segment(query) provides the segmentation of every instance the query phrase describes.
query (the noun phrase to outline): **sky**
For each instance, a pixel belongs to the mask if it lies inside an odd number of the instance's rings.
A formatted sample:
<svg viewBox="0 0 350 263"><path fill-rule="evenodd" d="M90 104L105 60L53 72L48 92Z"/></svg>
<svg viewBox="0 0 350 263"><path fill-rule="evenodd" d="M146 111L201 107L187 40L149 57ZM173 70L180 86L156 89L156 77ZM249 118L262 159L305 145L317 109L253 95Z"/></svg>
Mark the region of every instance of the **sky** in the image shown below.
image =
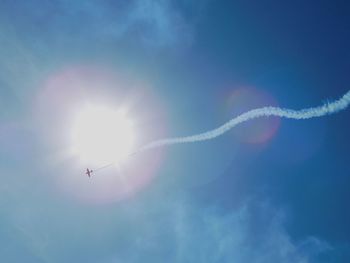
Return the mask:
<svg viewBox="0 0 350 263"><path fill-rule="evenodd" d="M77 112L87 103L125 109L134 123L136 138L134 149L158 139L191 135L215 128L241 113L262 106L277 106L294 109L308 108L338 99L349 90L350 50L350 4L345 1L273 0L247 1L141 0L119 1L76 0L34 0L20 1L0 0L0 256L2 262L95 262L108 263L131 262L250 262L254 263L277 262L287 263L350 262L349 161L350 109L320 118L305 120L291 120L274 117L257 119L240 125L222 136L213 140L191 144L165 146L132 156L125 163L98 171L90 179L84 174L87 164L70 152L72 123Z"/></svg>

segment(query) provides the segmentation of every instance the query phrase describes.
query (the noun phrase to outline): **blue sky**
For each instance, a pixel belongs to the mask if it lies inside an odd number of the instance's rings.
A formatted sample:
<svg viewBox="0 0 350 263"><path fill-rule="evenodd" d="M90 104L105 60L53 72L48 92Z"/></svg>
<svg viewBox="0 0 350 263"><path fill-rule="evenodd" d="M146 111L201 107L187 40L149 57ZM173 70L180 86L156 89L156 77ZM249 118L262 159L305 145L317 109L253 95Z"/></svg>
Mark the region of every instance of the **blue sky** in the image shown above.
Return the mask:
<svg viewBox="0 0 350 263"><path fill-rule="evenodd" d="M337 99L349 90L350 47L350 5L344 1L221 1L167 0L97 1L39 0L17 1L2 0L0 4L0 252L1 262L243 262L348 262L350 258L349 165L348 141L350 111L346 110L327 117L298 121L274 118L253 120L212 141L188 145L177 145L135 156L131 164L118 172L114 169L102 172L91 179L83 177L84 168L66 153L69 119L81 102L86 100L118 106L128 104L134 117L138 121L139 145L164 137L188 135L214 128L240 113L253 108L270 105L299 109L314 106ZM137 179L129 181L133 190L129 193L117 179L120 173Z"/></svg>

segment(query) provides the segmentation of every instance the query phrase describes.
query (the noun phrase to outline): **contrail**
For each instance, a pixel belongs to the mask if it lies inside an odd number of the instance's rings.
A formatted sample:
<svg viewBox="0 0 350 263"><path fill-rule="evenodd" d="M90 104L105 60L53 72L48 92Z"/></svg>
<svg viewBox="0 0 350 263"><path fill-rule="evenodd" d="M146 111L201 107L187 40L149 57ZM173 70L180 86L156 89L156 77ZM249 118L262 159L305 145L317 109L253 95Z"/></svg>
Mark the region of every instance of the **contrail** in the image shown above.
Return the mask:
<svg viewBox="0 0 350 263"><path fill-rule="evenodd" d="M145 145L134 152L130 154L130 156L150 149L176 144L191 143L202 141L210 140L220 136L227 132L239 124L256 118L274 116L297 120L314 118L332 114L345 109L349 106L350 102L350 90L338 100L320 106L297 110L275 107L269 106L250 110L230 120L217 128L206 132L184 137L176 137L157 140ZM112 163L95 170L99 170L115 164Z"/></svg>
<svg viewBox="0 0 350 263"><path fill-rule="evenodd" d="M215 138L222 135L233 128L239 124L255 118L264 117L274 116L298 120L303 119L308 119L318 117L335 113L339 111L343 110L349 106L350 102L350 89L343 97L338 100L325 104L321 106L298 110L288 109L270 106L254 109L244 113L232 119L219 127L212 130L206 132L184 137L178 137L159 140L150 143L144 146L135 152L136 153L141 152L146 150L163 146L168 145L186 143L190 143L214 139Z"/></svg>

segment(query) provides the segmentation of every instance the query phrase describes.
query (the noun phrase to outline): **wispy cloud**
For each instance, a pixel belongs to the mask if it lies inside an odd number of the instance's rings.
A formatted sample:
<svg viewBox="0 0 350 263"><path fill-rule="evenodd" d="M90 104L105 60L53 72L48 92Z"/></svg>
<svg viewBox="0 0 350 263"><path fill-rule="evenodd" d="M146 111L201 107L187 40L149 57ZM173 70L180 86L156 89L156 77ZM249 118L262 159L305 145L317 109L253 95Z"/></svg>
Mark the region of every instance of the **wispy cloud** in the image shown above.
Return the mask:
<svg viewBox="0 0 350 263"><path fill-rule="evenodd" d="M128 16L130 28L137 28L144 33L141 34L143 41L149 44L159 46L165 46L177 44L187 45L191 43L193 39L194 30L193 26L190 22L190 19L185 17L177 7L176 9L170 0L158 0L154 1L140 0L135 0L131 8L131 11Z"/></svg>
<svg viewBox="0 0 350 263"><path fill-rule="evenodd" d="M121 260L121 262L177 262L191 262L212 263L216 262L255 263L269 263L273 262L284 263L308 263L317 262L321 256L333 250L327 243L315 237L306 237L302 240L297 241L293 240L286 230L284 214L265 203L257 202L248 202L238 210L225 213L216 208L200 208L187 202L179 203L169 206L168 214L157 220L153 217L153 223L142 222L143 227L138 231L138 235L130 238L128 244L132 249L117 253L114 259L106 262L116 262L114 260Z"/></svg>
<svg viewBox="0 0 350 263"><path fill-rule="evenodd" d="M308 237L300 242L294 242L288 234L284 226L284 217L282 213L265 204L248 204L237 211L222 215L218 212L212 211L206 211L203 215L203 211L189 211L185 208L179 209L176 224L177 262L231 262L242 263L246 262L257 263L268 262L291 263L301 263L312 262L321 253L328 251L330 248L326 243L314 237Z"/></svg>
<svg viewBox="0 0 350 263"><path fill-rule="evenodd" d="M22 26L31 36L38 35L38 40L49 37L50 40L57 39L68 41L78 38L85 37L85 40L93 38L96 42L107 41L115 41L126 38L130 38L137 42L157 47L164 47L176 45L187 45L192 42L194 29L192 22L200 11L190 12L193 15L185 15L185 9L198 10L193 7L201 7L204 3L178 6L178 2L167 0L155 0L151 1L143 0L119 1L98 1L94 0L80 1L57 0L52 2L46 2L31 0L21 5L15 5L11 2L2 5L4 16L10 16L9 20L16 23L16 26ZM18 17L14 21L12 17Z"/></svg>
<svg viewBox="0 0 350 263"><path fill-rule="evenodd" d="M111 206L105 209L90 207L86 209L81 207L64 205L64 209L52 205L52 200L48 202L41 201L40 205L34 208L28 205L26 200L19 206L8 208L12 224L7 225L17 230L9 236L0 236L0 243L6 244L17 235L16 242L8 245L8 259L12 259L16 255L12 252L20 246L28 250L28 257L44 258L49 262L85 262L92 259L96 262L112 263L117 262L131 262L207 263L224 262L247 263L269 263L273 262L284 263L320 263L319 259L332 254L337 248L333 248L326 242L316 237L306 237L296 240L292 238L286 229L285 224L287 217L282 211L266 203L252 199L236 209L229 210L221 209L217 206L204 206L182 197L171 198L163 196L161 201L158 195L156 203L148 199L128 203L122 206ZM64 218L59 217L63 211L71 216ZM85 217L90 220L80 220Z"/></svg>

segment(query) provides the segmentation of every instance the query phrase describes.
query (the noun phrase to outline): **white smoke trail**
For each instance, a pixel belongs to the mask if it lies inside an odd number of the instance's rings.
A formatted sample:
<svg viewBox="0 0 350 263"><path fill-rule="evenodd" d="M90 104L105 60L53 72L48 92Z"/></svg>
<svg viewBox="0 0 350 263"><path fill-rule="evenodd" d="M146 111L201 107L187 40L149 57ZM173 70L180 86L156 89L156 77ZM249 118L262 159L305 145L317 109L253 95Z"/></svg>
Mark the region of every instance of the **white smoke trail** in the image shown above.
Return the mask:
<svg viewBox="0 0 350 263"><path fill-rule="evenodd" d="M276 107L269 106L255 109L251 110L240 115L234 118L217 128L203 133L197 134L191 136L170 138L158 140L150 143L144 146L135 152L136 153L141 152L146 150L163 146L167 145L198 142L201 141L210 140L222 135L233 128L239 124L255 118L264 117L274 116L287 118L292 119L306 119L313 118L335 113L339 111L343 110L349 106L350 102L350 89L345 95L338 100L325 104L321 106L298 110L287 109Z"/></svg>
<svg viewBox="0 0 350 263"><path fill-rule="evenodd" d="M254 109L244 113L234 118L217 128L206 132L184 137L177 137L158 140L152 142L140 148L131 154L132 155L148 150L159 147L176 144L189 143L210 140L222 135L230 130L239 124L255 118L274 116L298 120L319 117L335 113L345 109L350 105L350 90L339 99L330 103L327 103L321 106L298 110L280 108L270 106ZM103 169L114 164L112 163L95 170Z"/></svg>

